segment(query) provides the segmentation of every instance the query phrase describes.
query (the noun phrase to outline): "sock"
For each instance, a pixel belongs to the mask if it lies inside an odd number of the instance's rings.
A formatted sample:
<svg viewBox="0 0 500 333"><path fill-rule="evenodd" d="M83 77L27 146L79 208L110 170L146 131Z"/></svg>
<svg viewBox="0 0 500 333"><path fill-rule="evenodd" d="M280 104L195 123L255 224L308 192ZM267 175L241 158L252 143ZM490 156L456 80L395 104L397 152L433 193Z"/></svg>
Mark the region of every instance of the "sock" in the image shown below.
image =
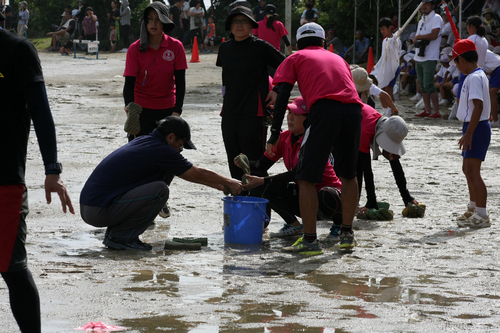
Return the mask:
<svg viewBox="0 0 500 333"><path fill-rule="evenodd" d="M421 93L418 93L415 95L419 97L417 98L421 98L422 97Z"/></svg>
<svg viewBox="0 0 500 333"><path fill-rule="evenodd" d="M305 240L310 243L314 242L317 238L317 234L315 232L314 234L304 233L304 240Z"/></svg>
<svg viewBox="0 0 500 333"><path fill-rule="evenodd" d="M476 208L476 204L475 201L470 201L468 207L468 209L472 211L473 210Z"/></svg>
<svg viewBox="0 0 500 333"><path fill-rule="evenodd" d="M486 218L488 215L486 209L486 207L476 207L476 211L481 217Z"/></svg>
<svg viewBox="0 0 500 333"><path fill-rule="evenodd" d="M342 224L341 229L341 233L347 232L351 233L353 232L352 229L352 225L346 225Z"/></svg>
<svg viewBox="0 0 500 333"><path fill-rule="evenodd" d="M386 116L389 114L390 110L390 108L383 108L383 115Z"/></svg>

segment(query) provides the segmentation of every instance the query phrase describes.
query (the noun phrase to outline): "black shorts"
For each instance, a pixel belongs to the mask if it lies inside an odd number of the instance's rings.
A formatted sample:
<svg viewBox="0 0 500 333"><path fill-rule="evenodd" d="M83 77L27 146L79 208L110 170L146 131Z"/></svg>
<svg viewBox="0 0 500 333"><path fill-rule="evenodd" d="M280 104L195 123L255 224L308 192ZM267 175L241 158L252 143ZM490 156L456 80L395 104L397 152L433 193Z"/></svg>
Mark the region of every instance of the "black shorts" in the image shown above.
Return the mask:
<svg viewBox="0 0 500 333"><path fill-rule="evenodd" d="M314 183L321 183L325 167L331 151L333 154L335 171L338 176L347 179L352 179L356 177L357 157L360 143L362 113L360 104L345 104L338 101L326 99L322 99L317 101L311 108L307 121L307 127L302 144L297 168L296 179L303 180Z"/></svg>
<svg viewBox="0 0 500 333"><path fill-rule="evenodd" d="M29 212L28 208L27 191L24 185L19 184L15 185L0 185L0 272L10 272L19 271L27 269L27 258L25 244L26 240L27 228L25 219Z"/></svg>

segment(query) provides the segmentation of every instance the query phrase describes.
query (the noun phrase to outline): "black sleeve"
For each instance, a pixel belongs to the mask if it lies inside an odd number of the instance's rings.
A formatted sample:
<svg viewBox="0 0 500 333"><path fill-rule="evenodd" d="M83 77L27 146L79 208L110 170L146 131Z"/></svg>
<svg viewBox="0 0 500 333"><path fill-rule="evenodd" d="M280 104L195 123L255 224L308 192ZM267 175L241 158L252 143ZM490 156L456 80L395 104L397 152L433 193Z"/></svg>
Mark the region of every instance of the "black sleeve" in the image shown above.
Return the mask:
<svg viewBox="0 0 500 333"><path fill-rule="evenodd" d="M295 169L290 170L290 171L272 176L266 177L264 179L264 184L270 184L271 182L276 183L287 183L291 182L295 180L296 170L297 169Z"/></svg>
<svg viewBox="0 0 500 333"><path fill-rule="evenodd" d="M282 39L287 47L288 46L290 45L289 39L288 41L287 35L286 35L282 37Z"/></svg>
<svg viewBox="0 0 500 333"><path fill-rule="evenodd" d="M293 85L287 82L283 82L278 85L278 93L276 101L274 110L273 121L271 129L271 134L267 142L268 143L272 144L276 143L279 137L281 131L281 127L285 115L288 102Z"/></svg>
<svg viewBox="0 0 500 333"><path fill-rule="evenodd" d="M68 31L66 32L71 33L75 30L76 24L74 20L70 22Z"/></svg>
<svg viewBox="0 0 500 333"><path fill-rule="evenodd" d="M364 207L378 209L378 205L377 203L375 190L374 179L373 173L371 165L371 158L370 153L364 153L360 151L358 155L359 160L363 171L365 183L365 188L367 195L367 202Z"/></svg>
<svg viewBox="0 0 500 333"><path fill-rule="evenodd" d="M178 115L182 114L182 109L185 96L186 84L185 75L185 71L184 69L182 70L175 70L174 73L175 78L176 94L176 102L174 108L174 112L176 112L180 114Z"/></svg>
<svg viewBox="0 0 500 333"><path fill-rule="evenodd" d="M55 127L48 101L44 82L37 82L27 87L23 90L25 99L27 102L27 107L33 122L41 153L43 159L44 165L52 164L57 162L57 148Z"/></svg>
<svg viewBox="0 0 500 333"><path fill-rule="evenodd" d="M125 82L123 90L123 94L125 105L125 106L132 102L134 102L134 90L136 79L136 77L128 76L125 77Z"/></svg>
<svg viewBox="0 0 500 333"><path fill-rule="evenodd" d="M410 202L414 200L414 197L411 196L408 189L407 188L407 183L403 169L399 159L397 160L389 161L394 175L395 180L399 190L405 206Z"/></svg>
<svg viewBox="0 0 500 333"><path fill-rule="evenodd" d="M265 58L267 65L275 69L277 69L281 63L285 60L285 56L273 46L267 42L266 41L262 41L260 42L265 43L265 48L264 46L265 52L264 51L263 55Z"/></svg>

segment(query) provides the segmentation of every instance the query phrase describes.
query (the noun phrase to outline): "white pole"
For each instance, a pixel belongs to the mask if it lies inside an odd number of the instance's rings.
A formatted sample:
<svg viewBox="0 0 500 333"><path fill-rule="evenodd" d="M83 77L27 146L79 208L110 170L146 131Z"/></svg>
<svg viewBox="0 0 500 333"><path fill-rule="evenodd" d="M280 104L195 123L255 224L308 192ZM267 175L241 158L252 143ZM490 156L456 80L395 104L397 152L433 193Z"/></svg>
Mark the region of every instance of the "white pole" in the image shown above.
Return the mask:
<svg viewBox="0 0 500 333"><path fill-rule="evenodd" d="M376 54L375 56L378 62L379 56L379 35L377 32L376 37ZM379 8L380 4L380 0L377 0L377 26L378 28L378 23L380 19Z"/></svg>
<svg viewBox="0 0 500 333"><path fill-rule="evenodd" d="M292 0L285 0L285 26L287 30L290 34L290 43L292 43L292 25L291 21L292 11ZM285 53L288 53L288 48L285 48Z"/></svg>
<svg viewBox="0 0 500 333"><path fill-rule="evenodd" d="M423 4L423 2L422 1L419 5L410 16L403 26L394 34L394 38L397 39L408 25L414 17L418 12Z"/></svg>
<svg viewBox="0 0 500 333"><path fill-rule="evenodd" d="M461 26L462 18L462 1L459 1L459 24L458 22L459 26L459 33L461 39L462 37L462 24Z"/></svg>
<svg viewBox="0 0 500 333"><path fill-rule="evenodd" d="M357 14L357 9L358 5L357 4L357 0L355 0L355 12L354 29L354 40L352 54L353 52L353 57L352 64L356 63L355 62L355 55L356 49L355 45L356 39L356 30L357 24L356 26Z"/></svg>

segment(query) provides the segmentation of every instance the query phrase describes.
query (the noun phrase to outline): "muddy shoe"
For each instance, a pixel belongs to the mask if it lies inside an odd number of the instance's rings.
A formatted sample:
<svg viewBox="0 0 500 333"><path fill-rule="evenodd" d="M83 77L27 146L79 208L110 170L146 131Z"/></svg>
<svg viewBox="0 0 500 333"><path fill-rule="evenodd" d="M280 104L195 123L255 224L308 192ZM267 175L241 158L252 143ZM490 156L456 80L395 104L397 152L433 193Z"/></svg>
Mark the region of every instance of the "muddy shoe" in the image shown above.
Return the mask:
<svg viewBox="0 0 500 333"><path fill-rule="evenodd" d="M200 250L201 248L201 243L184 243L173 241L167 239L165 242L164 249L169 250Z"/></svg>
<svg viewBox="0 0 500 333"><path fill-rule="evenodd" d="M133 135L137 135L140 131L140 125L139 116L142 112L142 107L139 105L135 103L132 102L127 105L127 107L129 110L126 121L124 127L125 132L129 133Z"/></svg>
<svg viewBox="0 0 500 333"><path fill-rule="evenodd" d="M296 253L304 255L309 255L311 256L316 255L323 254L323 251L319 246L317 238L313 243L310 243L305 240L301 236L292 246L288 247L284 247L281 252L290 253Z"/></svg>
<svg viewBox="0 0 500 333"><path fill-rule="evenodd" d="M475 210L475 209L470 210L468 207L467 211L458 217L457 218L456 220L459 221L465 221L467 220L474 214Z"/></svg>
<svg viewBox="0 0 500 333"><path fill-rule="evenodd" d="M490 221L489 216L484 217L484 218L480 216L476 211L470 218L464 221L460 221L456 223L459 227L463 227L476 228L476 229L490 227L491 225Z"/></svg>
<svg viewBox="0 0 500 333"><path fill-rule="evenodd" d="M340 250L344 251L348 251L352 249L356 246L357 246L357 241L355 237L354 236L354 232L344 232L340 234L340 242L339 246Z"/></svg>
<svg viewBox="0 0 500 333"><path fill-rule="evenodd" d="M104 243L109 249L120 250L137 250L148 251L152 250L152 245L145 243L144 243L137 238L137 239L129 243L126 243L122 241L112 237L109 237L103 241L103 245Z"/></svg>
<svg viewBox="0 0 500 333"><path fill-rule="evenodd" d="M174 242L183 243L200 243L202 247L203 246L207 246L208 244L208 239L204 237L200 237L196 238L192 237L188 237L180 238L174 237L173 240Z"/></svg>
<svg viewBox="0 0 500 333"><path fill-rule="evenodd" d="M163 218L167 218L171 216L171 212L170 208L168 204L164 204L166 205L160 210L159 215L159 216Z"/></svg>
<svg viewBox="0 0 500 333"><path fill-rule="evenodd" d="M270 237L275 238L284 238L288 237L299 236L303 234L303 226L298 227L288 224L285 223L284 225L278 232L274 233L270 233Z"/></svg>
<svg viewBox="0 0 500 333"><path fill-rule="evenodd" d="M324 243L331 244L335 244L339 242L340 242L340 232L341 226L339 225L333 225L331 229L330 228L330 233L328 234L324 240Z"/></svg>

